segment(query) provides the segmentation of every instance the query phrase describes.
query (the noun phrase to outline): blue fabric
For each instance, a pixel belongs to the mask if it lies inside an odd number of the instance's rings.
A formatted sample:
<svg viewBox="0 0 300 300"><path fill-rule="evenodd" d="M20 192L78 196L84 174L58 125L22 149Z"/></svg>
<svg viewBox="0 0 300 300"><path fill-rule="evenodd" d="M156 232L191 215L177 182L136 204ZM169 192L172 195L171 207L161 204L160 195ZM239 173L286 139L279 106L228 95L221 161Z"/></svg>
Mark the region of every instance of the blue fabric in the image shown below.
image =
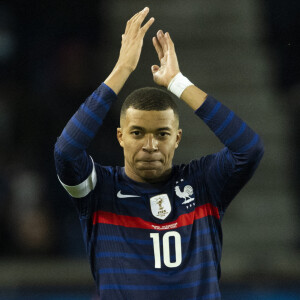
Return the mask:
<svg viewBox="0 0 300 300"><path fill-rule="evenodd" d="M94 190L82 199L73 199L81 221L83 235L93 274L101 299L170 299L174 300L193 299L221 299L219 284L222 243L221 220L228 206L234 197L252 176L263 154L263 147L259 136L231 111L210 95L196 113L226 146L218 152L196 159L188 164L174 165L168 182L153 185L134 182L128 178L122 167L104 167L96 163L97 184ZM64 129L67 135L63 134L58 138L55 148L55 157L57 172L64 184L73 185L79 184L91 174L92 163L86 151L92 139L96 134L111 104L116 100L116 96L110 88L103 84L85 101ZM170 203L171 210L165 219L160 219L153 215L151 204L152 198L161 195ZM120 190L123 194L138 196L124 199L117 196ZM154 252L155 246L160 252ZM154 266L158 260L159 267Z"/></svg>

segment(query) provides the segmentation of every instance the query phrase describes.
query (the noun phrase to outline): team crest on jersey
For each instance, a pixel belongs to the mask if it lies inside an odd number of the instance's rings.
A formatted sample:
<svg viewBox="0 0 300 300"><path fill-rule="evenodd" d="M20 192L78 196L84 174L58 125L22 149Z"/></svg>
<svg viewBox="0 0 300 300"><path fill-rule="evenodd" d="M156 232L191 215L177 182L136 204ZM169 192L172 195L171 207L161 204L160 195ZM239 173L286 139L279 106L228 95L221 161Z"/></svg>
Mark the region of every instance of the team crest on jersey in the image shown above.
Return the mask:
<svg viewBox="0 0 300 300"><path fill-rule="evenodd" d="M191 185L186 185L182 187L181 187L178 185L175 186L175 191L176 195L184 200L182 203L182 205L186 205L188 209L189 206L192 207L192 205L195 206L195 199L193 196L194 193L193 188ZM183 182L183 179L181 179L181 182ZM176 182L177 185L180 182Z"/></svg>
<svg viewBox="0 0 300 300"><path fill-rule="evenodd" d="M162 194L150 198L150 202L151 210L152 213L155 217L163 220L167 218L171 211L171 204L169 198L167 194Z"/></svg>

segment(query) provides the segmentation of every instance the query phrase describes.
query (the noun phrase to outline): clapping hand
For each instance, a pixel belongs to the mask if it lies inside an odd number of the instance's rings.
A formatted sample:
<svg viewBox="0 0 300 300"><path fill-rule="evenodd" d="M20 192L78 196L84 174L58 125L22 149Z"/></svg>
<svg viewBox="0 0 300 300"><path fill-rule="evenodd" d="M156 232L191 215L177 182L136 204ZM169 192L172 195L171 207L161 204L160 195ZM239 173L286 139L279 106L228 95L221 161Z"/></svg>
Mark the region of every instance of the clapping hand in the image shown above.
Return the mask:
<svg viewBox="0 0 300 300"><path fill-rule="evenodd" d="M160 62L160 66L154 64L151 68L153 75L154 82L159 85L167 88L172 78L180 72L177 58L173 41L171 39L169 33L164 33L161 29L157 33L156 37L153 37L153 44L157 53Z"/></svg>

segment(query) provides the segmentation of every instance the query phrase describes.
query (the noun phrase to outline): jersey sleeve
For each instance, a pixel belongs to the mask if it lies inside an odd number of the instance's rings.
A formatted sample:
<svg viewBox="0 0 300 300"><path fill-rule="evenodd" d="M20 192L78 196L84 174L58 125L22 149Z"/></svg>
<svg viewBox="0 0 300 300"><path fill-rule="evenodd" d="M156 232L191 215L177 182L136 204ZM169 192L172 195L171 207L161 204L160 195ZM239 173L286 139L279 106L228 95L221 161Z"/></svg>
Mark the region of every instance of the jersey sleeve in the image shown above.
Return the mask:
<svg viewBox="0 0 300 300"><path fill-rule="evenodd" d="M56 169L59 180L62 185L71 196L75 198L80 198L84 197L95 188L97 181L96 170L92 158L85 152L90 143L95 136L112 104L118 98L113 90L103 83L86 99L86 100L72 117L67 124L58 138L54 150L54 156Z"/></svg>
<svg viewBox="0 0 300 300"><path fill-rule="evenodd" d="M206 100L200 108L195 112L207 125L225 146L220 152L204 157L201 161L201 167L205 172L205 180L211 197L217 204L220 210L224 212L231 201L234 197L252 176L258 165L264 153L264 148L261 139L258 134L254 132L251 128L232 111L209 95Z"/></svg>

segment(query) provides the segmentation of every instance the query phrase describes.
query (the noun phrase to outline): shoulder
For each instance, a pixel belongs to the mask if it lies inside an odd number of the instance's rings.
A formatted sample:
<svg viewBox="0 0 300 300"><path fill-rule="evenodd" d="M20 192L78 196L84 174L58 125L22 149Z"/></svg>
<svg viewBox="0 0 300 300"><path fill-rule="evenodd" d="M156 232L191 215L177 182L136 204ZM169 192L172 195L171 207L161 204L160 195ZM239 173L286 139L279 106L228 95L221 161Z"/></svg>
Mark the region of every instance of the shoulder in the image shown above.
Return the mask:
<svg viewBox="0 0 300 300"><path fill-rule="evenodd" d="M189 163L176 165L173 166L173 172L174 176L186 176L184 177L193 176L198 177L203 175L208 172L215 161L217 159L221 156L226 154L226 148L223 148L222 150L216 153L209 154L201 157L200 158L191 160Z"/></svg>
<svg viewBox="0 0 300 300"><path fill-rule="evenodd" d="M205 168L205 163L209 160L213 158L213 155L209 154L211 155L204 156L200 158L191 160L189 163L185 163L176 165L173 166L174 170L174 173L184 173L197 172L203 170L204 166Z"/></svg>
<svg viewBox="0 0 300 300"><path fill-rule="evenodd" d="M103 178L112 178L115 176L116 176L120 175L122 171L122 167L118 166L104 166L96 162L95 163L95 168L97 175L102 177Z"/></svg>

